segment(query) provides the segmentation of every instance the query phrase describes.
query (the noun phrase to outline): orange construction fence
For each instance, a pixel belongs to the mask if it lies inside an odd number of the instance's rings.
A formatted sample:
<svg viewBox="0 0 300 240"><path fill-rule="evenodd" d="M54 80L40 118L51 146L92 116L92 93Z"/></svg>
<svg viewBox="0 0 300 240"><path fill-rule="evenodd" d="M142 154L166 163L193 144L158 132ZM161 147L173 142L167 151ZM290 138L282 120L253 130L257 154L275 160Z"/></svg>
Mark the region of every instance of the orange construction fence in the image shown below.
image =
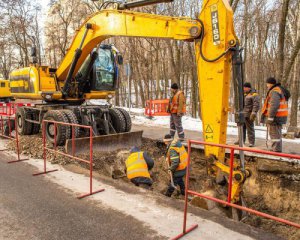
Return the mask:
<svg viewBox="0 0 300 240"><path fill-rule="evenodd" d="M0 116L11 116L15 114L16 113L16 109L19 107L24 106L32 106L32 104L30 103L4 103L0 102Z"/></svg>
<svg viewBox="0 0 300 240"><path fill-rule="evenodd" d="M168 116L171 114L167 112L169 103L169 100L167 99L162 99L160 100L147 100L146 103L145 111L145 115L149 117L158 116Z"/></svg>

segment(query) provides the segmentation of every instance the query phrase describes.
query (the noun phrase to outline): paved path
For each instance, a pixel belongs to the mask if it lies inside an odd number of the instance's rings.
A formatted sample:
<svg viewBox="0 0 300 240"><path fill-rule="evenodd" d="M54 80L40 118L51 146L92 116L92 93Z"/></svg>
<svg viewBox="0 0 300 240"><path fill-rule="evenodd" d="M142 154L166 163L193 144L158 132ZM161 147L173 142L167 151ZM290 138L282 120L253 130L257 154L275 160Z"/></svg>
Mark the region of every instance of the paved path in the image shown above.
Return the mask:
<svg viewBox="0 0 300 240"><path fill-rule="evenodd" d="M157 236L156 232L150 230L141 222L116 210L110 209L100 204L96 204L86 199L82 200L78 200L74 194L68 194L63 188L41 176L33 177L30 173L37 172L36 168L24 163L9 164L5 163L10 159L4 154L0 152L0 240L35 240L40 239L47 240L64 239L68 240L77 239L122 239L126 240L133 239L167 239Z"/></svg>
<svg viewBox="0 0 300 240"><path fill-rule="evenodd" d="M152 139L159 140L157 139L162 139L164 135L169 133L169 129L164 127L156 126L152 127L140 125L133 125L133 130L143 130L144 132L143 136ZM295 154L300 155L300 144L294 143L290 141L288 142L284 142L283 145L283 149L285 153ZM185 130L186 136L188 139L197 140L203 140L202 133L202 132L193 131ZM256 148L259 149L267 150L265 142L265 140L261 139L257 139L256 142ZM236 136L228 135L227 138L227 144L233 144L236 140ZM247 154L250 155L252 154Z"/></svg>

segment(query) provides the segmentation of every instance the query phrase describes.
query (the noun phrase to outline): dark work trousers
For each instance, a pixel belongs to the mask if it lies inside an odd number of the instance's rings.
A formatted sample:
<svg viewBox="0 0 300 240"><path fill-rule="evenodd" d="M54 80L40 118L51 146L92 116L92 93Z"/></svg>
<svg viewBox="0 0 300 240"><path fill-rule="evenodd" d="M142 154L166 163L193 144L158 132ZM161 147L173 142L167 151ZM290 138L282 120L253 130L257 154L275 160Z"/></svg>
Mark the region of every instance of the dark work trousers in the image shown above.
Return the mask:
<svg viewBox="0 0 300 240"><path fill-rule="evenodd" d="M182 116L177 116L177 114L175 113L171 113L170 120L170 135L174 138L176 132L176 130L179 138L184 138L185 136L184 131L182 125Z"/></svg>
<svg viewBox="0 0 300 240"><path fill-rule="evenodd" d="M177 186L177 184L180 188L180 193L183 195L185 195L185 184L183 178L184 177L173 177L174 185ZM171 182L168 187L166 195L169 196L171 196L175 189L171 184Z"/></svg>
<svg viewBox="0 0 300 240"><path fill-rule="evenodd" d="M272 151L277 152L282 152L282 125L274 124L270 124L272 125L268 125L270 138L272 143Z"/></svg>
<svg viewBox="0 0 300 240"><path fill-rule="evenodd" d="M255 145L255 135L254 122L249 119L251 118L247 117L245 119L245 123L243 127L244 142L245 144L246 136L247 134L248 136L249 145L250 144Z"/></svg>

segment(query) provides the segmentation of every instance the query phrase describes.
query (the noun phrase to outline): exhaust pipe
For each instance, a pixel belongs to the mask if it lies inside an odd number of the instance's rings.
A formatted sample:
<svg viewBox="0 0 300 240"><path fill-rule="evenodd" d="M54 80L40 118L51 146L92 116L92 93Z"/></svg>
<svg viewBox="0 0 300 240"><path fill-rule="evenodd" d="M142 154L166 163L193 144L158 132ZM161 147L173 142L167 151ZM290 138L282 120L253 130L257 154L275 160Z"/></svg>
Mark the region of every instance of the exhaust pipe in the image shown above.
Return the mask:
<svg viewBox="0 0 300 240"><path fill-rule="evenodd" d="M144 6L156 4L163 3L169 3L175 1L173 0L139 0L141 1L136 1L128 3L123 3L118 6L119 11L120 10L124 10L138 7L142 7Z"/></svg>

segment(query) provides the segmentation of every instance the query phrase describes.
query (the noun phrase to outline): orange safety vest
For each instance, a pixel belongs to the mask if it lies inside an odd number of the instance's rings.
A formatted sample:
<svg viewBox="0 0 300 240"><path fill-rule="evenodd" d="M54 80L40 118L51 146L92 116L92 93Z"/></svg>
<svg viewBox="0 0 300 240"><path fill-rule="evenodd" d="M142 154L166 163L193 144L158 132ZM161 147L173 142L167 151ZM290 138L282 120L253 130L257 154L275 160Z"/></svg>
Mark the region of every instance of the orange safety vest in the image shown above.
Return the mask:
<svg viewBox="0 0 300 240"><path fill-rule="evenodd" d="M182 170L186 169L187 165L188 157L188 155L186 151L184 146L183 145L180 147L173 147L171 146L168 151L167 155L169 162L170 166L171 165L171 161L172 159L170 157L170 150L174 150L178 153L180 158L180 162L177 168L176 167L176 171Z"/></svg>
<svg viewBox="0 0 300 240"><path fill-rule="evenodd" d="M179 98L180 94L185 94L181 91L178 91L173 97L170 102L170 109L171 113L176 113L178 112L179 102ZM186 104L185 100L184 100L182 113L186 113Z"/></svg>
<svg viewBox="0 0 300 240"><path fill-rule="evenodd" d="M288 115L288 102L287 102L285 97L280 87L274 87L269 93L264 103L264 105L262 111L263 115L269 117L270 103L271 95L272 91L275 91L279 93L280 95L280 106L276 114L276 117L287 117Z"/></svg>
<svg viewBox="0 0 300 240"><path fill-rule="evenodd" d="M137 177L143 177L150 178L150 174L149 173L147 164L143 156L143 152L135 152L137 153L132 153L127 159L125 163L126 164L127 174L128 179L130 179L130 180Z"/></svg>

